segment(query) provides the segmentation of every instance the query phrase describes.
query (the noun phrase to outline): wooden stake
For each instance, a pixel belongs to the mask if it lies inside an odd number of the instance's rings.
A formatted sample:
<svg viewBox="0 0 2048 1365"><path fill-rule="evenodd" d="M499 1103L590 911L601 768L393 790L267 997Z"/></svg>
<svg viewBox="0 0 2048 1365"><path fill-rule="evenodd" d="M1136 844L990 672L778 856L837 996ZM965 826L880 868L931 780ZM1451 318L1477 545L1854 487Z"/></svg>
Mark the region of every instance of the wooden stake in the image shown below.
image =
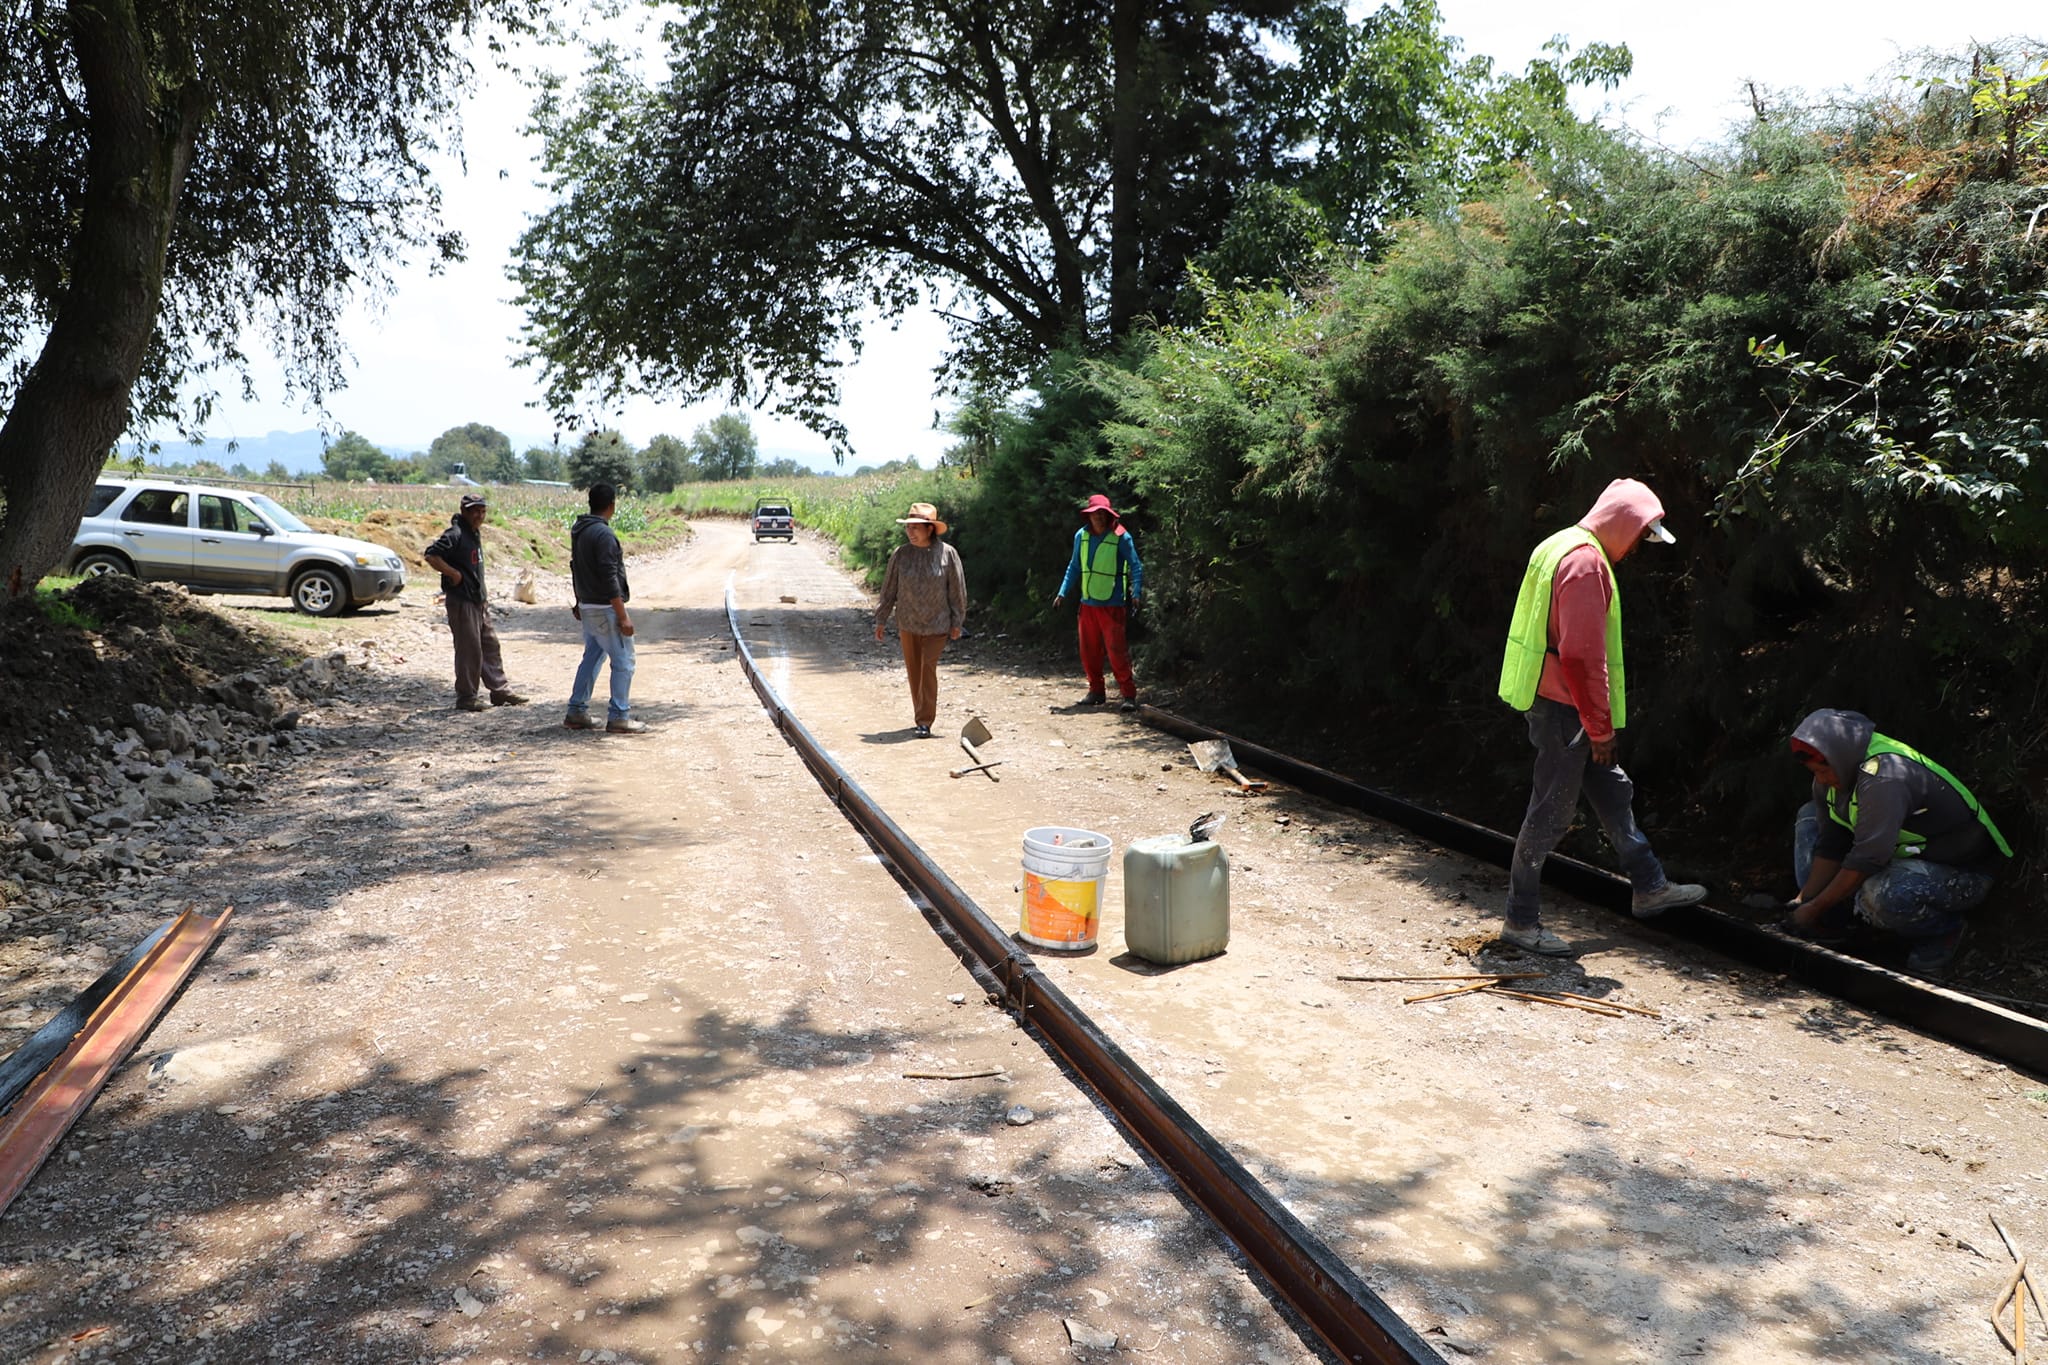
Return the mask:
<svg viewBox="0 0 2048 1365"><path fill-rule="evenodd" d="M1545 973L1531 972L1511 974L1463 974L1441 975L1388 976L1338 975L1334 979L1343 982L1414 983L1457 981L1501 981L1535 979L1545 977Z"/></svg>
<svg viewBox="0 0 2048 1365"><path fill-rule="evenodd" d="M1460 986L1452 989L1405 998L1402 1003L1411 1004L1477 992L1491 989L1499 983L1493 979L1487 979Z"/></svg>
<svg viewBox="0 0 2048 1365"><path fill-rule="evenodd" d="M1651 1008L1633 1006L1619 1002L1596 997L1592 997L1569 991L1559 991L1559 995L1572 999L1586 1001L1611 1008L1649 1017L1661 1019L1661 1012Z"/></svg>
<svg viewBox="0 0 2048 1365"><path fill-rule="evenodd" d="M1523 1000L1579 1010L1611 1018L1622 1018L1626 1016L1619 1011L1587 1003L1527 992L1510 990L1495 987L1491 989L1491 993Z"/></svg>

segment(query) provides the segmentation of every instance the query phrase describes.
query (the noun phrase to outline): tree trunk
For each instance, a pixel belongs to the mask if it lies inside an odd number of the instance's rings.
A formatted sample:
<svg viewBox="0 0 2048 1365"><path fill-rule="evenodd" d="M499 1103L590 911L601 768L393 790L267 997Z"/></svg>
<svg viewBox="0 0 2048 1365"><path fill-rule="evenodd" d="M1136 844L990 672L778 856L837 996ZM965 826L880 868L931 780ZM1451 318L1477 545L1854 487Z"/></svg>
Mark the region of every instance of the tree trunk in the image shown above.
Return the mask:
<svg viewBox="0 0 2048 1365"><path fill-rule="evenodd" d="M1146 58L1147 0L1112 0L1111 51L1113 88L1110 136L1110 183L1108 328L1111 340L1123 337L1137 319L1139 299L1142 161L1151 76Z"/></svg>
<svg viewBox="0 0 2048 1365"><path fill-rule="evenodd" d="M160 305L168 243L204 107L190 78L167 92L157 86L134 0L78 0L67 11L84 87L89 146L87 183L71 262L70 282L38 358L28 373L0 432L0 579L9 597L27 592L64 557L105 456L129 425L131 393L147 357ZM172 46L176 41L153 21L156 40Z"/></svg>

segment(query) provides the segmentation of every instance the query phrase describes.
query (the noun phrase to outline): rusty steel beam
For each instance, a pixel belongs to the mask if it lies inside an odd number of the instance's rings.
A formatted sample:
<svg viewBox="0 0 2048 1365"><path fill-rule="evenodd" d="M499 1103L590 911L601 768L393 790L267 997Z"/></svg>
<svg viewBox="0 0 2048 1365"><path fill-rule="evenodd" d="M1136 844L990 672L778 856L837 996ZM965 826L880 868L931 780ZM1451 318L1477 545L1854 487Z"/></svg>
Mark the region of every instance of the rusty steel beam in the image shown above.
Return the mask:
<svg viewBox="0 0 2048 1365"><path fill-rule="evenodd" d="M2048 1022L1796 937L1704 905L1671 911L1644 922L1630 916L1630 886L1625 878L1575 859L1552 854L1545 865L1544 880L1600 908L1629 917L1637 926L1696 943L1763 970L1785 974L1825 993L2039 1076L2048 1076ZM1513 837L1366 786L1332 771L1148 705L1140 705L1138 715L1145 723L1182 739L1225 739L1244 766L1326 799L1401 826L1443 846L1504 868L1511 860Z"/></svg>
<svg viewBox="0 0 2048 1365"><path fill-rule="evenodd" d="M66 1048L26 1090L0 1126L0 1216L7 1209L101 1090L115 1069L150 1030L219 935L234 910L230 906L216 916L200 916L188 909L167 928L100 1002Z"/></svg>
<svg viewBox="0 0 2048 1365"><path fill-rule="evenodd" d="M767 681L739 627L730 581L725 606L738 660L774 724L846 816L890 860L897 875L926 900L969 953L996 979L1008 1004L1099 1096L1126 1129L1175 1179L1187 1196L1243 1250L1252 1266L1342 1360L1380 1365L1442 1365L1442 1357L1089 1018L871 798L790 710Z"/></svg>

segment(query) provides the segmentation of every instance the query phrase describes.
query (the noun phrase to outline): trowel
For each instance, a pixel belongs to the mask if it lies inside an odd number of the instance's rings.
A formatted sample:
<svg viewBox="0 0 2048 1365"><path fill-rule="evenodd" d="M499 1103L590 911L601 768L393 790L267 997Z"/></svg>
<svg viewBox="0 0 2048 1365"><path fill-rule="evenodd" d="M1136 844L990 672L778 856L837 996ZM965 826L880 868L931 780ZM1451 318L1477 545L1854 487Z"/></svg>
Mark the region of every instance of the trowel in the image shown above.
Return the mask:
<svg viewBox="0 0 2048 1365"><path fill-rule="evenodd" d="M1220 738L1190 742L1188 747L1199 769L1206 773L1222 772L1234 782L1245 796L1267 791L1267 783L1246 778L1238 769L1234 755L1227 741Z"/></svg>
<svg viewBox="0 0 2048 1365"><path fill-rule="evenodd" d="M960 745L973 761L971 765L949 771L949 777L958 778L970 772L982 771L992 782L1001 780L990 770L1004 760L984 761L976 746L991 742L993 736L980 717L970 717L963 726L959 738Z"/></svg>

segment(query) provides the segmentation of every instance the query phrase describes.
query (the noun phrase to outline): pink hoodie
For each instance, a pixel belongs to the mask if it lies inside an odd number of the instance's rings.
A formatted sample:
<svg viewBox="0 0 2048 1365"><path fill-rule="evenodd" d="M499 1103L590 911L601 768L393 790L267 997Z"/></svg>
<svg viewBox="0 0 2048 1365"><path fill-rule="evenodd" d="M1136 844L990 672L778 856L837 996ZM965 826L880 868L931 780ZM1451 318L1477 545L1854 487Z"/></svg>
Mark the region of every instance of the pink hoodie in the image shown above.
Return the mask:
<svg viewBox="0 0 2048 1365"><path fill-rule="evenodd" d="M1549 647L1537 693L1576 708L1589 741L1605 741L1613 736L1605 634L1607 609L1614 593L1608 562L1618 563L1634 549L1649 526L1665 515L1659 499L1645 484L1629 478L1612 481L1578 525L1595 534L1607 554L1605 560L1590 545L1575 549L1562 558L1554 578L1548 628Z"/></svg>

